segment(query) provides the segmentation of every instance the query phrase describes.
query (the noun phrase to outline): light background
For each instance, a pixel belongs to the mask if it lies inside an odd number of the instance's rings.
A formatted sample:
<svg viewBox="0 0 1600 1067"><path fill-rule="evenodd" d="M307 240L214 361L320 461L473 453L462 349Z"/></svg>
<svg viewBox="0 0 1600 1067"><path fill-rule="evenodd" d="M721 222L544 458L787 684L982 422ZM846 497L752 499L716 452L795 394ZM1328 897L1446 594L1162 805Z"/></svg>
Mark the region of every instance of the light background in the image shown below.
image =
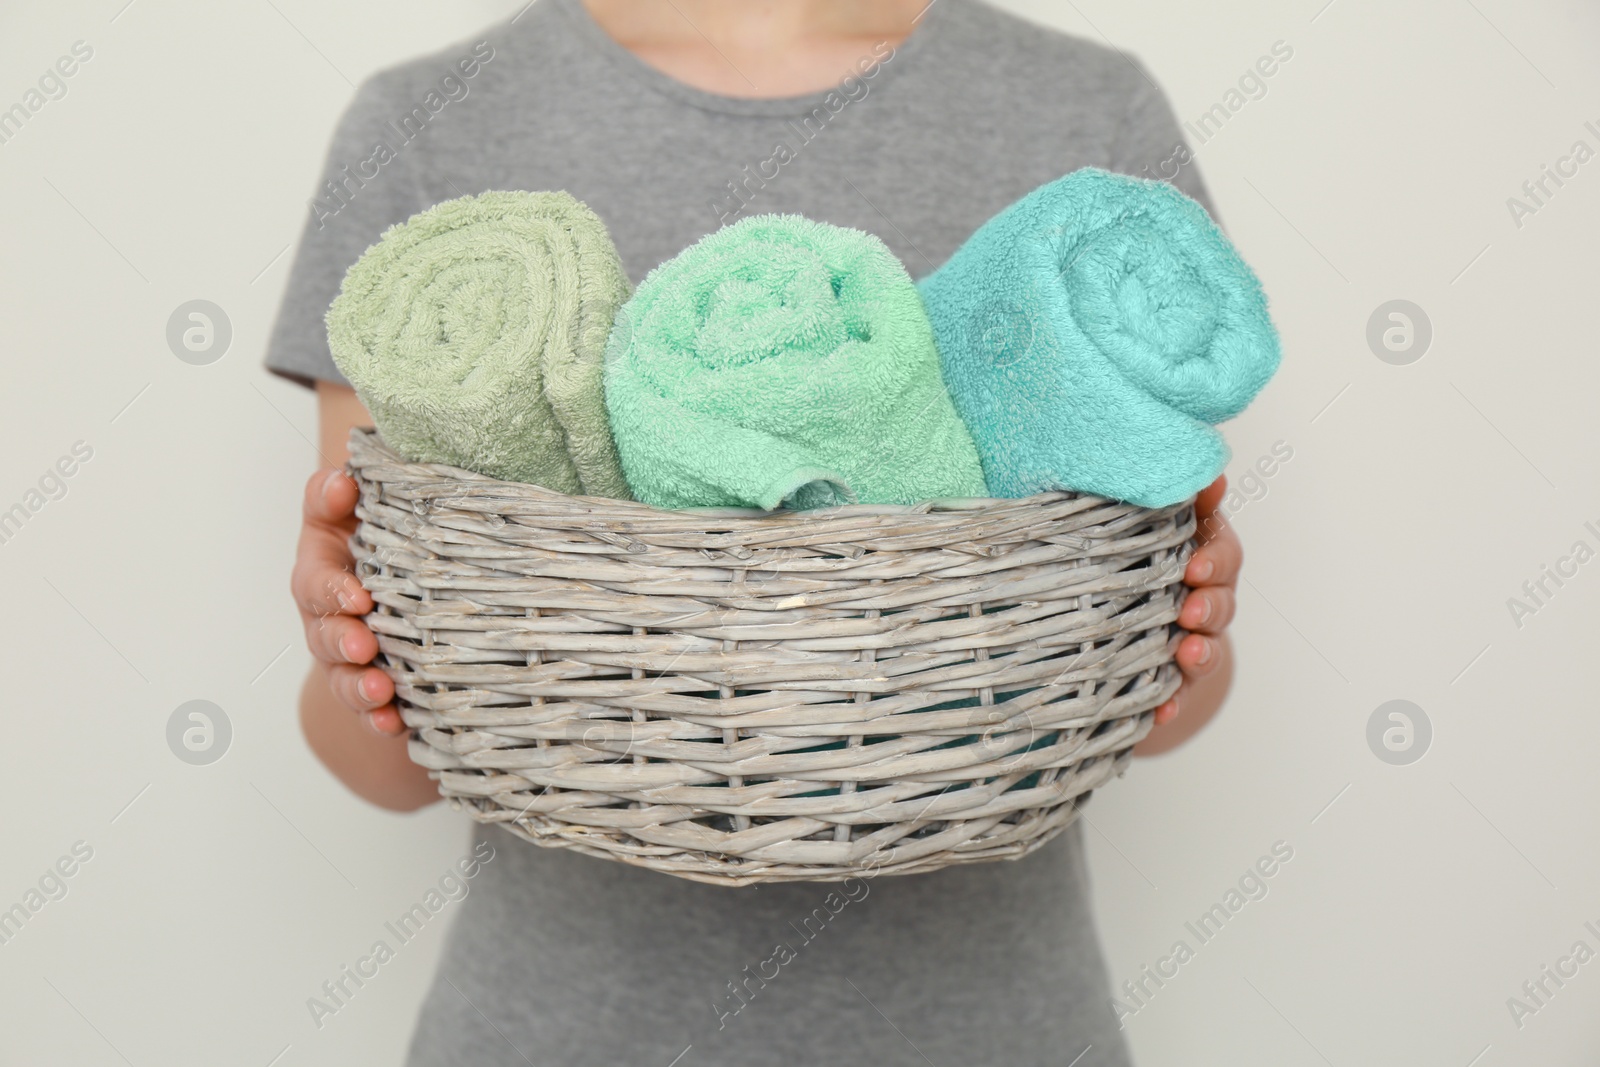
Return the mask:
<svg viewBox="0 0 1600 1067"><path fill-rule="evenodd" d="M1282 373L1230 433L1237 473L1281 439L1294 455L1236 517L1249 555L1235 632L1241 677L1220 720L1176 755L1145 762L1098 795L1088 812L1098 914L1116 982L1154 961L1277 840L1295 851L1262 900L1249 904L1126 1024L1140 1064L1566 1065L1600 1058L1600 962L1590 963L1519 1029L1505 1001L1600 923L1595 667L1600 561L1589 563L1518 629L1506 601L1600 521L1595 323L1600 160L1593 160L1518 228L1506 200L1600 124L1600 8L1573 0L1309 0L1218 3L1006 0L1018 13L1132 50L1149 62L1184 118L1195 119L1280 39L1294 55L1197 155L1230 233L1265 281L1286 346ZM516 13L507 0L231 0L75 0L0 12L0 107L7 107L80 38L95 55L0 153L0 337L4 337L1 510L81 439L94 456L0 552L6 697L0 908L11 906L79 839L94 856L0 953L0 1064L269 1065L398 1064L444 933L436 923L318 1031L304 1002L467 850L464 820L442 809L400 818L356 803L313 762L292 712L307 658L286 588L314 427L311 395L265 374L259 361L327 137L362 76ZM210 367L180 363L163 339L171 310L193 297L216 301L233 321L232 349ZM198 697L225 708L235 735L221 762L192 768L169 753L163 731L173 708ZM1399 697L1423 707L1435 734L1421 762L1391 767L1368 750L1365 725L1377 705ZM1364 340L1369 314L1396 297L1420 304L1433 323L1432 347L1411 366L1381 363Z"/></svg>

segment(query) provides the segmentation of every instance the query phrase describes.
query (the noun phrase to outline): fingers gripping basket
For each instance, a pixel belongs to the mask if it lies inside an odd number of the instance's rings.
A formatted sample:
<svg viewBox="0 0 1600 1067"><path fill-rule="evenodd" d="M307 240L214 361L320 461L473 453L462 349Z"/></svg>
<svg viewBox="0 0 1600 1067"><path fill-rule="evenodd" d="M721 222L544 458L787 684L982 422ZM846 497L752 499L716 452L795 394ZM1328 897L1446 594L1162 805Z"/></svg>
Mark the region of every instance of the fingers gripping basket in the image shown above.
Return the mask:
<svg viewBox="0 0 1600 1067"><path fill-rule="evenodd" d="M714 883L839 879L864 872L903 873L1025 855L1069 826L1089 792L1120 772L1180 679L1172 655L1194 512L1188 503L1156 511L1063 492L1005 501L944 501L912 507L854 506L800 514L714 510L667 512L629 501L572 497L446 467L402 462L370 431L352 433L350 469L362 487L354 545L360 576L378 606L370 617L418 761L437 777L441 792L482 821L501 823L524 838Z"/></svg>

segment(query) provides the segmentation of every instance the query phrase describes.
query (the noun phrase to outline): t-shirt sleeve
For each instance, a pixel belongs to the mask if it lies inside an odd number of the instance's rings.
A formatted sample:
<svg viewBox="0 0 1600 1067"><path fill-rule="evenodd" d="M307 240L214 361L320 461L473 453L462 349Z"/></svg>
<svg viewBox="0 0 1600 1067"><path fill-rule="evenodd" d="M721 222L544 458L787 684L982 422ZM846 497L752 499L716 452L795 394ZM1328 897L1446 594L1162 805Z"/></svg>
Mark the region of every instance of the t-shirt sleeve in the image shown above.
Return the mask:
<svg viewBox="0 0 1600 1067"><path fill-rule="evenodd" d="M427 207L417 175L418 155L426 145L404 143L405 128L394 126L411 112L406 95L393 74L385 71L364 82L338 124L321 173L307 203L307 217L268 344L265 365L270 371L309 386L318 380L349 384L334 364L327 345L325 319L327 308L338 292L347 268L390 227Z"/></svg>
<svg viewBox="0 0 1600 1067"><path fill-rule="evenodd" d="M1129 99L1113 145L1111 169L1139 177L1169 181L1182 192L1202 205L1220 226L1220 222L1198 169L1193 149L1186 141L1174 112L1164 92L1139 60L1129 55L1128 60L1134 70L1132 95Z"/></svg>

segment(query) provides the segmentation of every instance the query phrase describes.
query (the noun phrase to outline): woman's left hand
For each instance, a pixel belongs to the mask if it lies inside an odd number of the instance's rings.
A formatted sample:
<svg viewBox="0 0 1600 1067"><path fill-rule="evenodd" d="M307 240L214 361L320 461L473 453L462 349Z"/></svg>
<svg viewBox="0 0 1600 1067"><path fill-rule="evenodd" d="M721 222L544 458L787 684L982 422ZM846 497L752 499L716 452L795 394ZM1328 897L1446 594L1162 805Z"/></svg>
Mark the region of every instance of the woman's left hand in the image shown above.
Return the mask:
<svg viewBox="0 0 1600 1067"><path fill-rule="evenodd" d="M1232 682L1232 654L1226 631L1234 616L1236 587L1242 563L1242 544L1220 507L1228 486L1223 475L1199 494L1195 503L1198 547L1187 564L1183 580L1190 589L1178 616L1178 624L1189 633L1179 642L1176 657L1184 679L1175 695L1156 709L1154 730L1134 749L1138 755L1154 755L1177 747L1198 731L1218 712Z"/></svg>

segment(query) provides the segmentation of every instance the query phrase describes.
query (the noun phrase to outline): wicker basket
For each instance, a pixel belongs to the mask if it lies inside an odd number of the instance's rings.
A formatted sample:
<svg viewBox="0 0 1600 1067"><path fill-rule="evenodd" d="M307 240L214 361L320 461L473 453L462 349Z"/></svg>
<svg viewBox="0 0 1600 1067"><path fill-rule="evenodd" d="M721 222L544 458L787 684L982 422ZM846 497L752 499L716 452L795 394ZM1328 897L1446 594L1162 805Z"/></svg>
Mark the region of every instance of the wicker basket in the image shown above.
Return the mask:
<svg viewBox="0 0 1600 1067"><path fill-rule="evenodd" d="M1090 791L1124 770L1156 707L1177 689L1175 621L1194 522L1190 503L1153 510L1062 492L1015 500L953 500L908 507L852 506L798 514L719 509L667 512L633 502L573 497L442 466L402 462L373 432L352 432L350 469L362 487L353 545L361 578L379 606L369 617L411 735L410 755L438 778L441 793L482 821L502 823L524 838L717 884L838 879L865 873L908 873L1025 855L1070 825Z"/></svg>

